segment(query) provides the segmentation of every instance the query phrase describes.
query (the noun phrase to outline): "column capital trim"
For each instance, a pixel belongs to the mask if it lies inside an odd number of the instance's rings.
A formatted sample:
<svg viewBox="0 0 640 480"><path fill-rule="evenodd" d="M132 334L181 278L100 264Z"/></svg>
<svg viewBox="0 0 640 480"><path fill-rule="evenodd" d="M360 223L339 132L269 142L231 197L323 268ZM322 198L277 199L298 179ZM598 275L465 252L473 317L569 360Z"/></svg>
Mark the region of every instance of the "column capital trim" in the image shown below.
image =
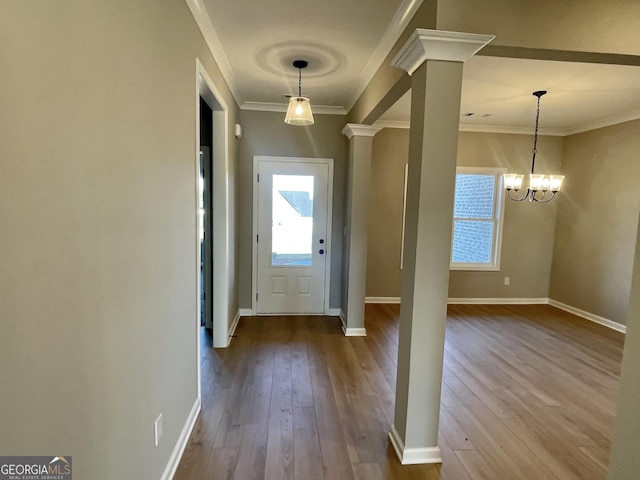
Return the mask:
<svg viewBox="0 0 640 480"><path fill-rule="evenodd" d="M374 126L361 124L355 124L347 123L341 132L350 139L354 136L358 136L373 137L377 132L381 130L381 127Z"/></svg>
<svg viewBox="0 0 640 480"><path fill-rule="evenodd" d="M392 61L391 65L403 69L412 75L415 70L427 60L438 60L460 62L466 61L496 37L492 35L476 34L460 32L454 32L426 29L416 29L411 36Z"/></svg>

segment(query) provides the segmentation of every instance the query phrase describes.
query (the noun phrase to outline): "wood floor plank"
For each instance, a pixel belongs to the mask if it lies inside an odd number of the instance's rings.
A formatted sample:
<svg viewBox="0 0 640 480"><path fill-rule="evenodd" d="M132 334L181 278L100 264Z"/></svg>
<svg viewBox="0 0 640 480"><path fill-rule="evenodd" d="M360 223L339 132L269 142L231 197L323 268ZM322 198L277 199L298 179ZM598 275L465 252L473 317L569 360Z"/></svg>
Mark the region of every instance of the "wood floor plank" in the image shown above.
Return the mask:
<svg viewBox="0 0 640 480"><path fill-rule="evenodd" d="M361 480L519 480L606 480L624 336L546 305L450 305L447 318L439 437L442 465L401 465L387 437L394 419L399 305L365 305L367 337L344 337L336 317L258 317L241 319L229 349L212 349L210 337L201 335L202 408L174 479Z"/></svg>
<svg viewBox="0 0 640 480"><path fill-rule="evenodd" d="M294 470L296 479L306 479L311 480L324 479L323 465L320 453L321 452L317 426L315 412L313 407L294 407L293 412L294 461Z"/></svg>

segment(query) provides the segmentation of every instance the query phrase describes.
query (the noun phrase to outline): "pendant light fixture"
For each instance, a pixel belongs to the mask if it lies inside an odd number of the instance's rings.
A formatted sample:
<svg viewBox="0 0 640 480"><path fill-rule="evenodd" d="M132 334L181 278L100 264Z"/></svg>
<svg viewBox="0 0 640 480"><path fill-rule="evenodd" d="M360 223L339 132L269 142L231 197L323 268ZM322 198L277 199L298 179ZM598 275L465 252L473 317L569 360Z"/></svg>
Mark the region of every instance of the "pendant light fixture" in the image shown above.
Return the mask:
<svg viewBox="0 0 640 480"><path fill-rule="evenodd" d="M315 124L311 108L310 99L301 95L301 71L308 66L308 62L304 60L295 60L292 65L299 70L298 96L293 96L289 98L289 103L284 122L291 125L302 126Z"/></svg>
<svg viewBox="0 0 640 480"><path fill-rule="evenodd" d="M504 175L504 183L508 198L515 201L523 201L528 199L531 202L535 202L546 203L552 200L560 189L564 178L562 175L553 175L535 174L534 171L537 148L539 118L540 114L540 98L548 92L543 90L533 92L533 95L537 97L537 109L532 157L531 173L529 176L529 184L524 195L518 196L519 191L521 190L523 185L524 175L508 173Z"/></svg>

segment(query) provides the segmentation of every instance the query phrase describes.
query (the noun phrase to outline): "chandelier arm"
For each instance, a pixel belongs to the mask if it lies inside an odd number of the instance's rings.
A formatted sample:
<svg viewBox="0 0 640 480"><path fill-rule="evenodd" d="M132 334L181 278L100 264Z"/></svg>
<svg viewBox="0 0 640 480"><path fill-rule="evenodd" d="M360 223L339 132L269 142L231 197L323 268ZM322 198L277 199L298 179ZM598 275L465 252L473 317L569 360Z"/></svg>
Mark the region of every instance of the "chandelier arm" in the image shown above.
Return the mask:
<svg viewBox="0 0 640 480"><path fill-rule="evenodd" d="M523 201L527 199L529 197L530 191L528 188L526 194L522 197L521 198L517 196L517 192L516 192L514 197L512 194L512 190L507 190L507 194L508 198L514 201Z"/></svg>
<svg viewBox="0 0 640 480"><path fill-rule="evenodd" d="M541 199L538 199L534 197L535 201L539 203L547 203L551 201L555 197L556 193L557 192L544 192L542 197L539 198ZM551 193L551 197L549 197L546 201L545 198L547 194L547 193Z"/></svg>

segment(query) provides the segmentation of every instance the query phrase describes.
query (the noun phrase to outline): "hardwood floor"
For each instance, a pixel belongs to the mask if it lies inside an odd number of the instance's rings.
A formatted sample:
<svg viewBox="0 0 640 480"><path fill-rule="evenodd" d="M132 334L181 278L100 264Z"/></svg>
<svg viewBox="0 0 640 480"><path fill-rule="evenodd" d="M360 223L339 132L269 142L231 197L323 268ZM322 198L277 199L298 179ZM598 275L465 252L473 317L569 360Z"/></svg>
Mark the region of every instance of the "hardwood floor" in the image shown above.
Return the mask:
<svg viewBox="0 0 640 480"><path fill-rule="evenodd" d="M439 441L443 459L442 465L401 466L386 436L393 420L399 309L398 305L366 305L367 337L343 337L338 319L326 317L254 317L241 319L231 348L215 350L203 335L202 365L203 399L202 411L174 479L272 479L327 480L434 479L463 480L606 479L624 335L548 306L450 306L447 325Z"/></svg>

